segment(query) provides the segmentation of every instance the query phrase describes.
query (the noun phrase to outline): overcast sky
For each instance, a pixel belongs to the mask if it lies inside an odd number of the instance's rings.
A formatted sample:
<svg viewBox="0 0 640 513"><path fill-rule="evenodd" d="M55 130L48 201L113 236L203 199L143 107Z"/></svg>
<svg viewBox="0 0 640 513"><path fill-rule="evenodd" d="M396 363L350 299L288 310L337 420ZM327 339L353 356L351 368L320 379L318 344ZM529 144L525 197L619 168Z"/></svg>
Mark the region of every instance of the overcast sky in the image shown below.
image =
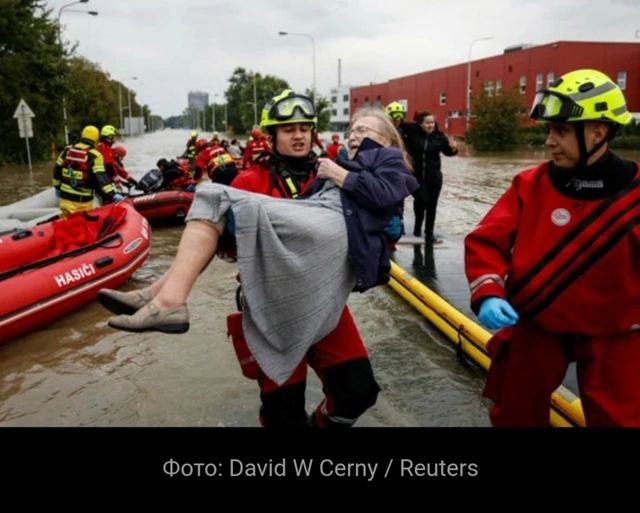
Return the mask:
<svg viewBox="0 0 640 513"><path fill-rule="evenodd" d="M301 92L312 85L312 41L304 36L278 36L279 31L305 33L314 37L316 52L316 89L326 97L338 81L338 58L342 59L342 85L363 85L467 61L470 41L490 35L494 39L473 44L473 59L500 54L505 47L521 43L544 44L560 40L640 42L640 0L377 0L236 0L92 0L65 9L61 18L63 39L78 43L77 53L97 63L115 79L119 80L138 92L139 101L148 104L154 113L165 117L183 112L189 90L203 90L220 104L229 78L236 67L281 77ZM47 0L54 18L69 0ZM96 18L73 9L95 10L100 13Z"/></svg>

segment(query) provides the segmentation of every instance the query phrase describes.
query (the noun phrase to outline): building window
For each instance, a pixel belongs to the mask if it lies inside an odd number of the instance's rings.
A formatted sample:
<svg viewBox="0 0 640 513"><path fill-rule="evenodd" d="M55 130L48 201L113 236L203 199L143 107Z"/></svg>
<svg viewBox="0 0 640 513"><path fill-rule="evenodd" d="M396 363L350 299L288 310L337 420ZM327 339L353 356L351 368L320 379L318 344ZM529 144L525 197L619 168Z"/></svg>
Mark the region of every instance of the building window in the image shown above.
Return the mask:
<svg viewBox="0 0 640 513"><path fill-rule="evenodd" d="M495 85L493 81L486 81L484 85L485 96L489 97L493 97L495 88Z"/></svg>
<svg viewBox="0 0 640 513"><path fill-rule="evenodd" d="M551 83L555 81L555 76L554 72L549 72L547 75L547 87L549 87Z"/></svg>
<svg viewBox="0 0 640 513"><path fill-rule="evenodd" d="M622 71L617 73L617 84L620 88L620 89L624 91L626 89L627 75L626 71Z"/></svg>
<svg viewBox="0 0 640 513"><path fill-rule="evenodd" d="M336 96L332 96L331 99L331 103L335 103L333 104L337 103L337 98Z"/></svg>
<svg viewBox="0 0 640 513"><path fill-rule="evenodd" d="M440 105L446 105L447 101L447 97L446 92L442 91L440 94L440 96L439 101Z"/></svg>
<svg viewBox="0 0 640 513"><path fill-rule="evenodd" d="M333 116L337 116L337 109L332 109L332 114Z"/></svg>
<svg viewBox="0 0 640 513"><path fill-rule="evenodd" d="M503 88L501 80L496 80L495 88L495 92L496 96L500 96L502 93L502 88Z"/></svg>
<svg viewBox="0 0 640 513"><path fill-rule="evenodd" d="M350 95L346 94L344 95L343 96L343 101L345 102L349 101L349 96Z"/></svg>
<svg viewBox="0 0 640 513"><path fill-rule="evenodd" d="M349 115L349 108L344 108L343 111L343 115Z"/></svg>
<svg viewBox="0 0 640 513"><path fill-rule="evenodd" d="M538 73L536 76L536 91L542 90L544 85L543 75L542 73Z"/></svg>
<svg viewBox="0 0 640 513"><path fill-rule="evenodd" d="M508 65L508 71L510 74L513 70L513 69L512 65Z"/></svg>
<svg viewBox="0 0 640 513"><path fill-rule="evenodd" d="M519 86L520 94L525 94L526 90L527 81L526 76L522 76L520 77Z"/></svg>

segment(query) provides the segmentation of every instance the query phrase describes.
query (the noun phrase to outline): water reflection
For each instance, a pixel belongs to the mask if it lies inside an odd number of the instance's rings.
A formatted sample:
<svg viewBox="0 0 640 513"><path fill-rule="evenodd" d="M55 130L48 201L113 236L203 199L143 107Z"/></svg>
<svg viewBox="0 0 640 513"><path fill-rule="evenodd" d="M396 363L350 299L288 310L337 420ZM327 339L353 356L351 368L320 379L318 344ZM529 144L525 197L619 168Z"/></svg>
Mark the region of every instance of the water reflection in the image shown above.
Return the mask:
<svg viewBox="0 0 640 513"><path fill-rule="evenodd" d="M414 244L413 249L414 256L413 261L413 273L415 277L424 283L429 284L437 280L438 276L437 275L434 254L434 244Z"/></svg>

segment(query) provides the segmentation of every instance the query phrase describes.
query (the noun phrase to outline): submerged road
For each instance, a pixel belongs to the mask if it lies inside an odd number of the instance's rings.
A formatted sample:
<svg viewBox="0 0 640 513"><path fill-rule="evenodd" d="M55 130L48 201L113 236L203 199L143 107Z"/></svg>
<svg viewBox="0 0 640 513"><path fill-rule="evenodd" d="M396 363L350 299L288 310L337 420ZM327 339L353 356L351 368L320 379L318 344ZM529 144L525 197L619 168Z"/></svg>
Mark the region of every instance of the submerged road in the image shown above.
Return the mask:
<svg viewBox="0 0 640 513"><path fill-rule="evenodd" d="M226 316L235 310L236 266L216 259L200 278L188 303L193 317L191 330L185 335L131 334L114 331L105 326L109 314L95 302L48 326L0 347L0 426L257 426L258 395L256 384L242 377L231 345L226 335ZM358 426L488 426L487 403L481 396L485 373L478 368L457 363L454 347L388 287L379 287L364 294L352 294L349 303L371 355L373 367L382 390L376 405L360 419ZM445 243L435 248L435 272L441 281L461 270L453 264L444 268L437 254L455 249L461 239L505 189L514 173L545 158L543 153L481 157L463 156L443 159L444 184L435 231L447 234ZM183 152L189 131L167 130L126 140L128 168L138 179L162 157L169 158ZM24 167L3 167L0 174L0 204L7 204L40 191L50 183L52 164L37 165L31 174ZM183 227L154 228L152 256L124 288L143 287L162 274L170 266ZM400 245L397 259L406 264L408 272L431 272L431 259L422 246ZM320 383L313 375L308 386L308 411L322 398ZM410 199L407 203L407 231L412 230Z"/></svg>

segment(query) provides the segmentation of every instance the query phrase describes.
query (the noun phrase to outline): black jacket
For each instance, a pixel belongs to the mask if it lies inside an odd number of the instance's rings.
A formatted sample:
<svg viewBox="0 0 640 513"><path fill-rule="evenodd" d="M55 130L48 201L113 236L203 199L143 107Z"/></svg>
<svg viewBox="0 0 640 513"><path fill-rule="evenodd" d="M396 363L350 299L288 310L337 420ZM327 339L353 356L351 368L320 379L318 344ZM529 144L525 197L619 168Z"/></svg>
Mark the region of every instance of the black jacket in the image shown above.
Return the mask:
<svg viewBox="0 0 640 513"><path fill-rule="evenodd" d="M457 150L452 149L446 136L437 127L431 134L427 134L423 129L418 126L415 129L408 131L407 140L408 151L412 159L414 171L414 175L419 182L427 182L439 178L441 171L441 166L440 153L450 156L457 154Z"/></svg>

